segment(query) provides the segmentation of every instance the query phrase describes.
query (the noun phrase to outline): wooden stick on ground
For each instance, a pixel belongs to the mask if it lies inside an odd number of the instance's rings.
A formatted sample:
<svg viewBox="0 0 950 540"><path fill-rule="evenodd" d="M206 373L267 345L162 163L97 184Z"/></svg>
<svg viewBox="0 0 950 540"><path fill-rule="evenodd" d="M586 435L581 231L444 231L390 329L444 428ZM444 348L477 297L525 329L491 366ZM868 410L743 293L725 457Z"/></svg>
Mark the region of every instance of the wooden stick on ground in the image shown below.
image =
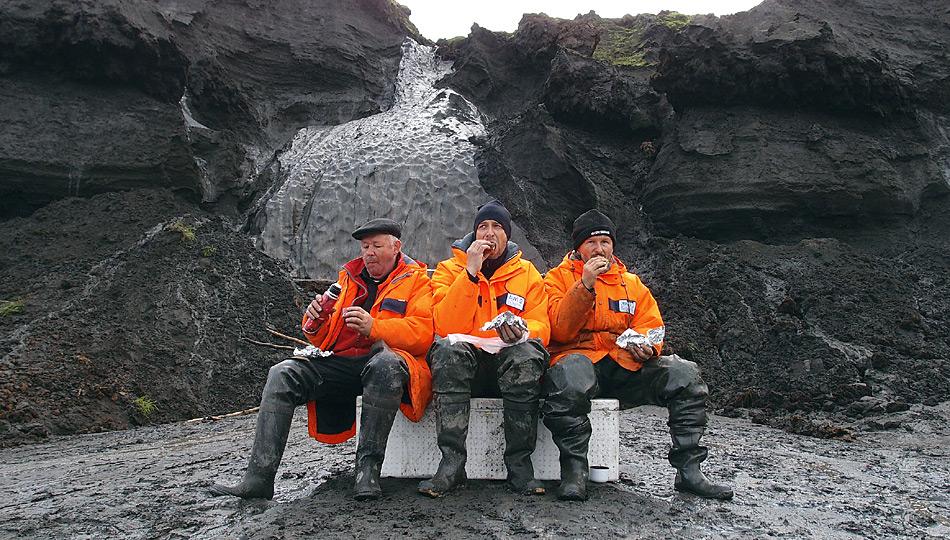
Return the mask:
<svg viewBox="0 0 950 540"><path fill-rule="evenodd" d="M256 345L268 347L276 349L287 350L293 350L297 347L281 345L270 343L258 341L248 338L242 338L246 341Z"/></svg>
<svg viewBox="0 0 950 540"><path fill-rule="evenodd" d="M272 328L266 326L266 330L271 334L278 337L297 343L306 347L310 345L310 343L300 339L287 335L283 334Z"/></svg>
<svg viewBox="0 0 950 540"><path fill-rule="evenodd" d="M260 407L251 408L221 415L209 416L197 418L192 419L185 422L187 424L210 420L210 421L214 421L222 419L227 418L245 415L252 414L258 411Z"/></svg>

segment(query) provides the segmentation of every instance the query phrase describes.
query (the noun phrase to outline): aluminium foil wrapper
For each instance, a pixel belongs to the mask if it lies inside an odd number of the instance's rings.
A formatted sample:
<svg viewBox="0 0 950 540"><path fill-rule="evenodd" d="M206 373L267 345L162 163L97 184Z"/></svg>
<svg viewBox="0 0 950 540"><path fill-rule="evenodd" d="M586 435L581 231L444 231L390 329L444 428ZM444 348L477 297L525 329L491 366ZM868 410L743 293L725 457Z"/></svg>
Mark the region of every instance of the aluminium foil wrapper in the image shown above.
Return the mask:
<svg viewBox="0 0 950 540"><path fill-rule="evenodd" d="M643 346L641 345L654 346L663 342L665 338L665 327L662 326L648 331L646 337L632 329L628 329L617 338L616 343L620 348L628 349L632 346Z"/></svg>
<svg viewBox="0 0 950 540"><path fill-rule="evenodd" d="M312 345L309 345L303 348L295 348L292 355L296 358L313 359L330 356L333 351L324 351Z"/></svg>
<svg viewBox="0 0 950 540"><path fill-rule="evenodd" d="M487 331L497 328L503 324L507 324L516 327L520 328L526 332L528 331L527 325L523 318L510 312L502 312L491 321L484 324L481 328L482 331Z"/></svg>

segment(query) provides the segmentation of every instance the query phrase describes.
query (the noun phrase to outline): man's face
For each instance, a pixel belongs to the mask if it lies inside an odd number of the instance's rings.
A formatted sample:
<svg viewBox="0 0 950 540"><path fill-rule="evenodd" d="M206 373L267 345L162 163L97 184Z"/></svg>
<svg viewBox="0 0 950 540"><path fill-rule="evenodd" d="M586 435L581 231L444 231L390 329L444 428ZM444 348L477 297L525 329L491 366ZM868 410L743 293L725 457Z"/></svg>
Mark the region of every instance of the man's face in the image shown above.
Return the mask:
<svg viewBox="0 0 950 540"><path fill-rule="evenodd" d="M365 237L361 241L361 256L369 274L375 278L380 278L394 268L397 256L401 248L401 241L392 235L382 233Z"/></svg>
<svg viewBox="0 0 950 540"><path fill-rule="evenodd" d="M613 240L608 235L598 235L587 238L578 248L577 250L585 264L591 257L600 256L605 258L609 261L612 261L613 249Z"/></svg>
<svg viewBox="0 0 950 540"><path fill-rule="evenodd" d="M478 240L485 240L494 244L493 250L486 255L486 259L495 259L501 256L504 252L507 246L508 238L501 224L496 221L488 219L479 223L475 231L475 238Z"/></svg>

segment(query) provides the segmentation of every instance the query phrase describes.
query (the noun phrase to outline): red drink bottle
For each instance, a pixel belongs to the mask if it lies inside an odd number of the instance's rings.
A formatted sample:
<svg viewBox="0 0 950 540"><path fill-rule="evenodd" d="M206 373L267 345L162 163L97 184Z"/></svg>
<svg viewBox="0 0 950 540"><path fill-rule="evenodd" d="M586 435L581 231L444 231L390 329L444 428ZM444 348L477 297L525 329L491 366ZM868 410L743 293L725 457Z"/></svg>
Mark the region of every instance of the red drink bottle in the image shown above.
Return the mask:
<svg viewBox="0 0 950 540"><path fill-rule="evenodd" d="M318 319L308 318L303 327L303 331L309 334L315 334L321 325L326 321L329 316L330 312L338 299L341 291L341 286L337 283L333 283L327 290L322 297L321 302L321 310Z"/></svg>

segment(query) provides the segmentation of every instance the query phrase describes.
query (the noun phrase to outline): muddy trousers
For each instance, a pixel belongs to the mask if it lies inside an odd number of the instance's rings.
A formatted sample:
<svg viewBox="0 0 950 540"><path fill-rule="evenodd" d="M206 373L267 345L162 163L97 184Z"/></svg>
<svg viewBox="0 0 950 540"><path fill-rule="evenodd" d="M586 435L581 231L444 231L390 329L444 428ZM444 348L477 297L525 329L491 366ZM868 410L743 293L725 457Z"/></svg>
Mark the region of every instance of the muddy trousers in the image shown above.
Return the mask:
<svg viewBox="0 0 950 540"><path fill-rule="evenodd" d="M309 361L286 360L270 368L263 392L255 433L255 438L245 475L241 483L235 486L213 485L211 490L214 494L238 496L244 498L272 498L276 473L285 447L295 408L310 401L327 401L352 402L357 395L363 394L361 426L356 458L357 478L355 494L358 499L379 497L379 474L389 433L409 378L408 369L403 359L380 342L368 356L350 358L334 356Z"/></svg>
<svg viewBox="0 0 950 540"><path fill-rule="evenodd" d="M699 469L699 464L707 458L707 448L699 444L707 422L706 412L707 386L701 377L696 364L676 356L664 356L648 360L639 371L627 371L608 356L594 364L583 354L570 354L548 369L544 382L545 401L542 410L544 421L561 453L562 483L558 495L568 499L582 499L586 497L587 453L591 431L588 415L592 398L617 398L624 409L647 404L662 406L668 409L672 447L668 457L671 465L678 470L674 486L678 489L713 498L731 498L732 492L728 488L710 483Z"/></svg>
<svg viewBox="0 0 950 540"><path fill-rule="evenodd" d="M506 445L504 459L507 469L507 485L515 491L534 494L543 493L543 485L535 479L531 456L535 448L541 389L539 382L550 357L540 341L535 339L505 348L495 354L487 353L468 343L451 344L447 339L439 339L433 345L427 357L433 380L433 403L436 414L438 443L442 456L438 470L433 478L420 483L419 492L431 496L439 496L465 482L466 444L470 410L470 397L501 397L503 401L503 421Z"/></svg>

